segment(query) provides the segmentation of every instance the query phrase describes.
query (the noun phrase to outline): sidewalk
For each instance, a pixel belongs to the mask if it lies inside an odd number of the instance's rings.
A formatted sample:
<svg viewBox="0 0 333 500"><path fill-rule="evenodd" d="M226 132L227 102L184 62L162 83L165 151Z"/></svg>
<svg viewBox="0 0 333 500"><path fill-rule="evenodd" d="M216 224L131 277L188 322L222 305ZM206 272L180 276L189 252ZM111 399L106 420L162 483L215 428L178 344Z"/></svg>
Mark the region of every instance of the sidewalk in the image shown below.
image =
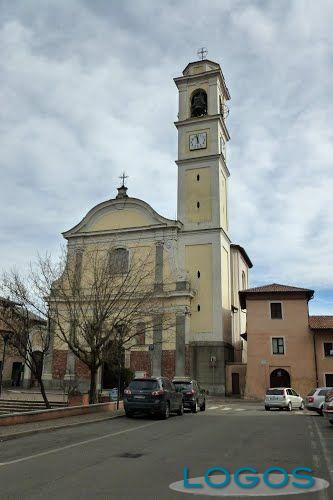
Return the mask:
<svg viewBox="0 0 333 500"><path fill-rule="evenodd" d="M113 413L108 415L104 412L70 417L60 418L52 420L7 426L0 427L0 442L30 435L36 433L49 431L81 425L98 422L120 417L124 415L124 410L118 410Z"/></svg>

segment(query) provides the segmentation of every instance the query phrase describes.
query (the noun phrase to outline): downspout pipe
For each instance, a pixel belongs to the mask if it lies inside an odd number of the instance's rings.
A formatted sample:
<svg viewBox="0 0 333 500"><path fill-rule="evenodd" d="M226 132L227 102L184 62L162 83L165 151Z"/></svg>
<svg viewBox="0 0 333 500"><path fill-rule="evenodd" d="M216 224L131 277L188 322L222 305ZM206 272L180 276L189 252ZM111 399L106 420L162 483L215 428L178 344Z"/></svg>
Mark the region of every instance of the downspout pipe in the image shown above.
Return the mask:
<svg viewBox="0 0 333 500"><path fill-rule="evenodd" d="M316 335L315 331L312 331L313 339L314 355L315 367L316 385L317 389L319 387L318 372L317 356L316 347Z"/></svg>

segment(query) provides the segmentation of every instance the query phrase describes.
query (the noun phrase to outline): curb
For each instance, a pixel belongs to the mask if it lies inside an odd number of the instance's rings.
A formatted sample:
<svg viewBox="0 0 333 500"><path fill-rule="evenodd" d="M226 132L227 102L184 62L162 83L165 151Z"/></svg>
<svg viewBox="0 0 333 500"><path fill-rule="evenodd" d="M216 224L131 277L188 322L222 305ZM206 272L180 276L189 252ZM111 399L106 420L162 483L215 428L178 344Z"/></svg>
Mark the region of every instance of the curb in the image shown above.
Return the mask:
<svg viewBox="0 0 333 500"><path fill-rule="evenodd" d="M0 437L0 442L7 441L43 432L51 432L60 429L68 428L96 423L112 419L123 417L125 414L122 409L117 411L120 412L115 415L102 417L97 419L81 422L68 423L63 425L53 426L28 430L4 435Z"/></svg>

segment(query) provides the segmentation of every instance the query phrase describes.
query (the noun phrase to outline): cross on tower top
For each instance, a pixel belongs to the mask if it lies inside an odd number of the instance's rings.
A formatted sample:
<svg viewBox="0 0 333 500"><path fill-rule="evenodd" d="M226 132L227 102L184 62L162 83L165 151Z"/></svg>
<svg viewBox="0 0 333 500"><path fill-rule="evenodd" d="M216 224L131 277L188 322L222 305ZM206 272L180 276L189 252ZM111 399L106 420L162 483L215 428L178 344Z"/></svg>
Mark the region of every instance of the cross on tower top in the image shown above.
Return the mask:
<svg viewBox="0 0 333 500"><path fill-rule="evenodd" d="M208 51L206 47L200 47L202 48L198 49L197 53L198 55L201 59L202 60L206 59L207 55L208 55Z"/></svg>
<svg viewBox="0 0 333 500"><path fill-rule="evenodd" d="M125 186L125 178L126 180L129 176L126 175L125 171L123 171L122 175L118 177L122 180L122 186Z"/></svg>

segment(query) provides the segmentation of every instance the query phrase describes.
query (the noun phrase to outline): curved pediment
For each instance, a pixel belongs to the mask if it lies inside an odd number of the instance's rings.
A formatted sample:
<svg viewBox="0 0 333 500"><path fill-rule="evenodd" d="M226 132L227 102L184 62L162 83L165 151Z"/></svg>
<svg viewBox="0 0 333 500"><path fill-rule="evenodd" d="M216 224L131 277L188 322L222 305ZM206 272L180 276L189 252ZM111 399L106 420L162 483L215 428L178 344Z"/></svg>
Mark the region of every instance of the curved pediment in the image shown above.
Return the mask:
<svg viewBox="0 0 333 500"><path fill-rule="evenodd" d="M87 234L104 232L123 231L141 229L149 229L157 227L176 227L181 228L181 222L168 219L158 214L152 207L142 200L127 197L129 198L115 199L109 200L98 205L88 212L81 222L71 229L62 234L66 238Z"/></svg>

